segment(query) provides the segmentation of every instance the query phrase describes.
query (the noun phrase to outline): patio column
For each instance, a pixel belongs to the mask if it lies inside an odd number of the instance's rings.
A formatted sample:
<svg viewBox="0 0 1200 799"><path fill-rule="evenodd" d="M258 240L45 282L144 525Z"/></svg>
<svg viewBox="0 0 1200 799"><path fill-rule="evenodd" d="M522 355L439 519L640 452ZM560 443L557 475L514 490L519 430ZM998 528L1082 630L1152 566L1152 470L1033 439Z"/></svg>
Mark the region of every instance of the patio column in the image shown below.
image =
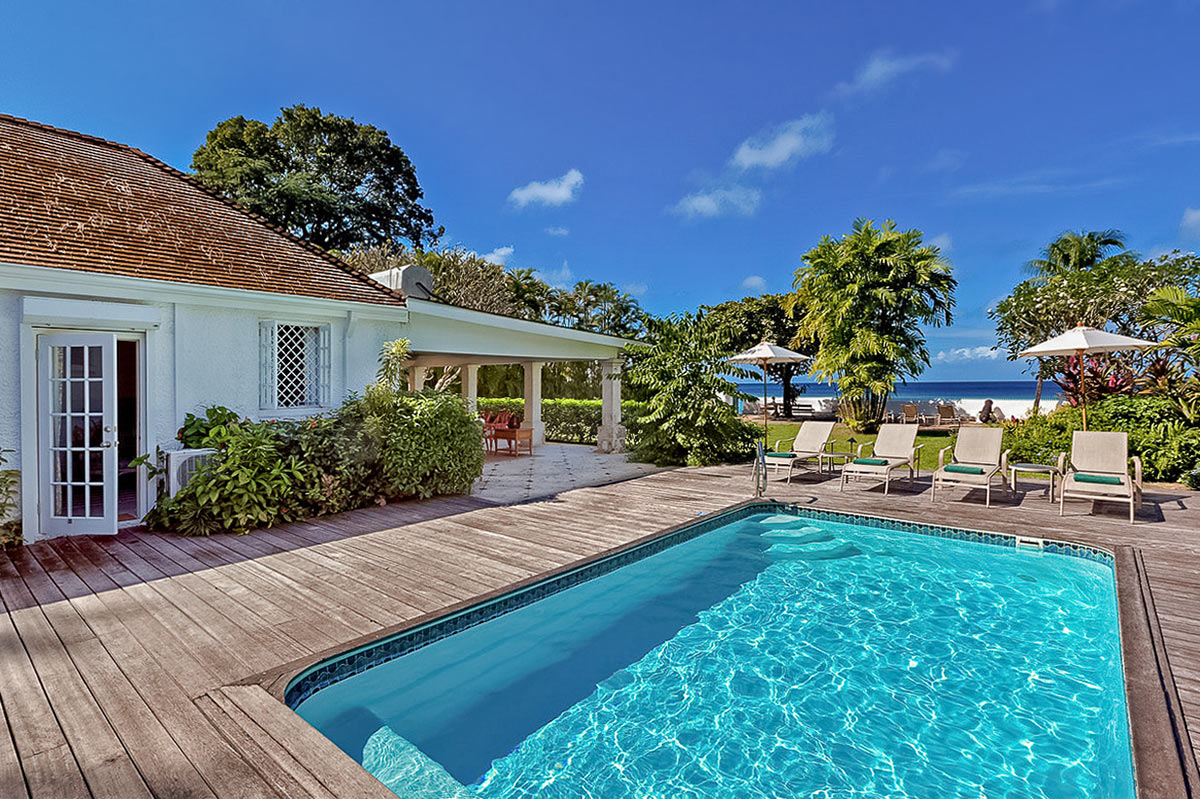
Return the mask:
<svg viewBox="0 0 1200 799"><path fill-rule="evenodd" d="M426 374L426 367L422 366L414 366L410 368L409 376L410 390L416 392L422 391L424 389Z"/></svg>
<svg viewBox="0 0 1200 799"><path fill-rule="evenodd" d="M597 430L598 445L597 450L602 453L623 452L626 432L621 422L621 384L620 377L622 366L622 359L609 359L601 362L601 388L602 398L601 423Z"/></svg>
<svg viewBox="0 0 1200 799"><path fill-rule="evenodd" d="M478 409L477 394L477 382L479 365L475 364L463 365L460 369L460 375L462 386L462 397L465 405L469 413L473 415L477 413Z"/></svg>
<svg viewBox="0 0 1200 799"><path fill-rule="evenodd" d="M542 362L527 361L522 363L524 372L524 419L521 426L526 429L531 429L533 444L539 446L545 443L545 428L541 416L542 392Z"/></svg>

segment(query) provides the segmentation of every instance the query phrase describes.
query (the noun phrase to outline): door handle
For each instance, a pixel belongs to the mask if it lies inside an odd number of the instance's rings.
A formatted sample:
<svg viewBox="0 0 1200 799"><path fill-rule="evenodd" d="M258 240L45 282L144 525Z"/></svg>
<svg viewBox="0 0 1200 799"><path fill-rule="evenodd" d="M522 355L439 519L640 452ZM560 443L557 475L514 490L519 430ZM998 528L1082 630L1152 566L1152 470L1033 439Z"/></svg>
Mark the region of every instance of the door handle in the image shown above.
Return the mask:
<svg viewBox="0 0 1200 799"><path fill-rule="evenodd" d="M104 448L108 448L116 446L118 442L115 440L110 441L106 441L102 442L101 447Z"/></svg>

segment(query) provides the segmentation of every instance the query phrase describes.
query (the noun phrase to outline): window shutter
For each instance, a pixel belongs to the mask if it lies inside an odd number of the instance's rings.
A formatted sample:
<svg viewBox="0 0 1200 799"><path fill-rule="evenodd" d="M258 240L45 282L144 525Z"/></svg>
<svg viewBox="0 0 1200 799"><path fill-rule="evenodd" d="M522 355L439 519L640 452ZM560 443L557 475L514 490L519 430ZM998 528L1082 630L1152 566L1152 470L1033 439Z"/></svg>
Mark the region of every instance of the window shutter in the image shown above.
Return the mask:
<svg viewBox="0 0 1200 799"><path fill-rule="evenodd" d="M319 379L320 383L319 392L319 401L321 406L328 407L331 403L331 369L330 342L331 338L329 325L324 325L319 328Z"/></svg>
<svg viewBox="0 0 1200 799"><path fill-rule="evenodd" d="M272 410L276 408L277 402L277 362L276 323L272 321L260 321L260 408L264 410Z"/></svg>

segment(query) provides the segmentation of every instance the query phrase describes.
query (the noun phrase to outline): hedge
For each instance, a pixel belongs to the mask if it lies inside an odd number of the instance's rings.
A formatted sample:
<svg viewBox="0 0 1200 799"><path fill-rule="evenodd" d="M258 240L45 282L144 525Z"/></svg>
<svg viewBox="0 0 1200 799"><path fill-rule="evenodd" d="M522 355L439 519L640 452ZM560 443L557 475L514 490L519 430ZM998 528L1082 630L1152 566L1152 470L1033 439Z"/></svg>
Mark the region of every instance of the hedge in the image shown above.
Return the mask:
<svg viewBox="0 0 1200 799"><path fill-rule="evenodd" d="M544 399L542 403L542 420L545 425L547 440L568 443L597 444L597 430L602 418L602 400L558 399ZM520 398L478 398L478 408L481 413L492 413L507 412L524 419L524 400ZM646 405L642 402L627 400L622 402L623 423L632 428L637 420L645 411Z"/></svg>
<svg viewBox="0 0 1200 799"><path fill-rule="evenodd" d="M1166 397L1122 396L1109 398L1088 407L1088 429L1096 431L1123 431L1129 433L1129 454L1142 459L1145 479L1153 481L1182 481L1193 488L1200 488L1200 427L1189 424L1172 401ZM1044 415L1005 424L1004 446L1012 449L1009 461L1051 463L1060 452L1070 452L1073 431L1083 429L1081 408L1064 406Z"/></svg>
<svg viewBox="0 0 1200 799"><path fill-rule="evenodd" d="M429 391L411 394L368 390L367 396L350 398L334 413L299 420L252 422L222 408L210 409L202 416L189 415L178 436L185 445L211 447L217 450L174 497L161 496L146 520L150 527L194 536L222 532L242 533L283 522L413 497L468 493L474 480L483 473L482 423L467 412L459 396Z"/></svg>

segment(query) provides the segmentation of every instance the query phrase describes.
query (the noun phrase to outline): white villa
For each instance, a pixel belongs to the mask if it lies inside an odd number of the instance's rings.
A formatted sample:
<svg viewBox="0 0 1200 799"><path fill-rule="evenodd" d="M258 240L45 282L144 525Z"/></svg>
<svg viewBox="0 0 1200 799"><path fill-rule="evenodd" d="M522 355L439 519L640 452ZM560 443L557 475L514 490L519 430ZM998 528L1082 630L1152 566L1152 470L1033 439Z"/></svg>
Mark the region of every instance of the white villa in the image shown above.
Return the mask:
<svg viewBox="0 0 1200 799"><path fill-rule="evenodd" d="M545 433L540 417L541 366L550 361L599 361L605 374L600 450L619 450L622 440L619 370L622 339L463 309L422 298L413 287L423 270L369 277L203 188L190 177L129 146L0 114L0 448L20 475L19 512L26 542L60 535L110 533L141 519L155 499L144 470L129 464L136 455L177 448L176 431L186 413L224 404L251 418L285 418L321 413L374 380L380 346L401 336L412 341L412 387L420 388L428 366L462 366L464 399L473 409L479 365L521 362L525 369L526 425L538 444Z"/></svg>

